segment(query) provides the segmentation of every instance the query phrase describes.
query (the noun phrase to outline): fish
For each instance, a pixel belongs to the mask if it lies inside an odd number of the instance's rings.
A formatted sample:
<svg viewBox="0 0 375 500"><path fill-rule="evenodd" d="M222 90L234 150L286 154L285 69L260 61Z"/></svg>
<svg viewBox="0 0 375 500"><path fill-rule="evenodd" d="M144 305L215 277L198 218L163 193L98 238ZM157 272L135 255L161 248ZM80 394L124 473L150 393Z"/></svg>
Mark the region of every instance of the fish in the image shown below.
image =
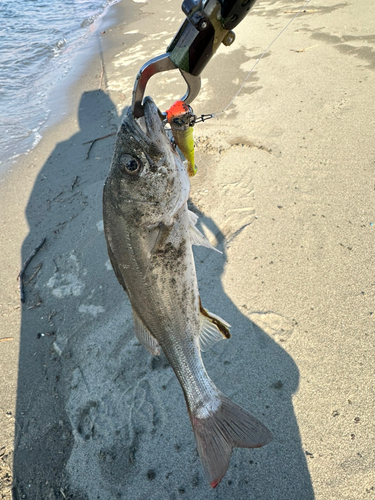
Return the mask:
<svg viewBox="0 0 375 500"><path fill-rule="evenodd" d="M197 216L188 209L187 202L190 192L190 179L183 162L173 146L165 130L162 114L150 96L144 99L144 117L135 120L131 108L127 109L118 132L113 159L103 189L103 220L108 252L115 275L127 294L132 308L135 336L154 356L164 352L182 388L204 474L213 489L217 486L227 471L233 447L259 448L272 441L272 432L254 416L233 402L216 387L206 372L201 354L218 341L230 337L230 325L221 318L203 308L199 295L192 244L214 248L208 240L196 227Z"/></svg>
<svg viewBox="0 0 375 500"><path fill-rule="evenodd" d="M194 144L193 135L193 125L195 117L191 107L182 100L177 100L166 112L167 120L170 126L174 141L186 159L187 169L189 176L194 176L197 172L197 168L195 164Z"/></svg>

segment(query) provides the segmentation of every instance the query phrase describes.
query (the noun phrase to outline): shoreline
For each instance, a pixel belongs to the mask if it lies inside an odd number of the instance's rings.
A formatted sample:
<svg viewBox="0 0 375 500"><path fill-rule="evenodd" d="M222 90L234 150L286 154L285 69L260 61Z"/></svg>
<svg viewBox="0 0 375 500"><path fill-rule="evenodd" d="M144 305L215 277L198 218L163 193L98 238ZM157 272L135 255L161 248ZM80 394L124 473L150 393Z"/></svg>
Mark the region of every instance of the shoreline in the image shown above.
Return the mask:
<svg viewBox="0 0 375 500"><path fill-rule="evenodd" d="M371 386L375 361L373 317L374 217L373 164L375 153L372 137L375 49L370 21L375 15L375 5L368 1L366 13L357 5L333 4L313 7L299 17L258 66L226 115L195 127L197 176L192 179L190 206L199 215L201 227L223 256L203 248L194 249L199 287L203 305L232 324L232 338L203 355L208 374L221 390L260 419L275 434L274 442L259 450L234 449L227 476L214 492L207 485L198 459L183 396L170 366L163 357L152 359L134 337L130 306L109 265L102 228L101 191L113 154L115 136L96 142L87 160L88 141L116 131L124 105L130 105L134 79L142 63L163 51L184 18L178 1L133 5L131 14L122 2L111 7L106 18L101 53L94 54L79 79L69 87L65 118L49 128L36 148L21 158L0 185L0 239L1 259L0 290L0 354L3 361L0 376L0 494L10 500L12 474L15 498L90 500L184 498L295 500L367 499L372 491L375 442ZM234 46L222 48L204 71L202 91L193 105L197 115L224 108L268 43L286 23L285 5L256 5L246 21L238 26ZM185 91L178 75L168 73L146 87L161 109ZM16 274L43 236L48 238L27 269L26 302L21 305ZM101 89L101 59L105 69Z"/></svg>
<svg viewBox="0 0 375 500"><path fill-rule="evenodd" d="M27 156L33 152L48 133L49 129L53 128L75 112L74 108L76 104L74 96L87 84L80 80L90 81L93 77L89 73L101 71L100 60L96 64L95 60L102 52L102 46L101 33L111 29L117 24L116 20L117 14L124 19L133 18L139 8L134 4L126 5L120 0L118 2L107 6L102 14L94 22L90 27L84 41L76 47L71 66L65 75L61 74L57 83L48 90L45 101L47 117L37 132L38 136L32 146L19 146L20 151L15 153L12 157L3 160L0 166L0 183L4 181L9 171L16 169L19 164L27 161ZM94 68L98 63L98 69Z"/></svg>

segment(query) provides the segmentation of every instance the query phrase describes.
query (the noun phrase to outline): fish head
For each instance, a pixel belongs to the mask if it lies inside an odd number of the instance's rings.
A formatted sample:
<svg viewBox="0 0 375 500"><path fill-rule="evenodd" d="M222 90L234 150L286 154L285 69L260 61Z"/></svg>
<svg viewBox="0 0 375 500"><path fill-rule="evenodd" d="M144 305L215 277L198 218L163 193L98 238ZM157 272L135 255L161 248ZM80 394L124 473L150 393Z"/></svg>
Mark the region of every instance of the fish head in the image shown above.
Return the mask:
<svg viewBox="0 0 375 500"><path fill-rule="evenodd" d="M110 194L111 200L127 219L131 218L139 224L148 226L162 222L170 225L176 212L187 202L190 190L190 182L184 166L178 154L173 147L164 127L162 115L154 102L150 97L145 97L144 102L144 117L136 119L130 107L125 111L125 115L118 133L113 160L106 182L106 189Z"/></svg>

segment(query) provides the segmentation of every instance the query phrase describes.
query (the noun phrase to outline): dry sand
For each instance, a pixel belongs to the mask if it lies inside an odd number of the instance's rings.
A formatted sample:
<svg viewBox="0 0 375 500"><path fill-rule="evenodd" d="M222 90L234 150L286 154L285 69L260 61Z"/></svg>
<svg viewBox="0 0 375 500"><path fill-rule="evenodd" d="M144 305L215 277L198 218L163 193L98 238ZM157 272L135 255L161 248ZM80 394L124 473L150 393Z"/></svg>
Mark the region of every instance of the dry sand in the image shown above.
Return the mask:
<svg viewBox="0 0 375 500"><path fill-rule="evenodd" d="M232 324L233 338L203 355L209 375L223 392L259 417L274 432L274 442L260 450L234 450L228 473L214 492L204 479L181 389L165 358L152 358L134 338L130 306L109 265L102 227L101 191L114 147L114 137L96 142L87 161L87 141L116 131L124 105L130 104L133 81L141 64L164 50L183 18L179 0L155 4L117 4L107 14L105 33L97 34L102 48L70 91L66 120L49 130L35 150L23 157L1 184L0 369L0 496L10 499L12 478L14 499L72 499L76 500L165 499L359 500L375 498L374 355L375 279L374 275L375 49L375 5L372 1L311 3L263 58L227 114L195 127L198 174L192 181L191 202L208 237L223 251L223 256L202 248L196 249L197 272L203 304ZM296 2L260 1L236 31L237 41L229 48L222 47L203 74L203 89L193 106L197 114L220 111L229 102L252 65L297 9ZM155 77L148 90L162 110L185 90L177 74ZM26 287L26 303L21 306L16 278L22 264L44 236L47 241L28 267L26 282L42 263L42 267Z"/></svg>

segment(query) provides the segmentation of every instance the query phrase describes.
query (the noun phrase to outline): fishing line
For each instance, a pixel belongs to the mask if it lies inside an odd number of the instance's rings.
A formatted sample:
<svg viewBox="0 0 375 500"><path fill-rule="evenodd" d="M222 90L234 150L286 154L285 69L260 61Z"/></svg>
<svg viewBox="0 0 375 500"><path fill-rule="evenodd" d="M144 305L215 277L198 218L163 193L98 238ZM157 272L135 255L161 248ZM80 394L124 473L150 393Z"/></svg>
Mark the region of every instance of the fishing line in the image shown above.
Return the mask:
<svg viewBox="0 0 375 500"><path fill-rule="evenodd" d="M290 25L299 15L309 4L312 0L308 0L300 9L295 15L278 34L272 41L257 60L247 75L239 89L227 106L221 111L217 113L213 113L209 116L213 118L217 117L225 113L240 93L245 85L248 79L254 70L257 65L264 56L269 50L274 43ZM208 115L201 115L206 117ZM205 120L200 120L203 121Z"/></svg>

